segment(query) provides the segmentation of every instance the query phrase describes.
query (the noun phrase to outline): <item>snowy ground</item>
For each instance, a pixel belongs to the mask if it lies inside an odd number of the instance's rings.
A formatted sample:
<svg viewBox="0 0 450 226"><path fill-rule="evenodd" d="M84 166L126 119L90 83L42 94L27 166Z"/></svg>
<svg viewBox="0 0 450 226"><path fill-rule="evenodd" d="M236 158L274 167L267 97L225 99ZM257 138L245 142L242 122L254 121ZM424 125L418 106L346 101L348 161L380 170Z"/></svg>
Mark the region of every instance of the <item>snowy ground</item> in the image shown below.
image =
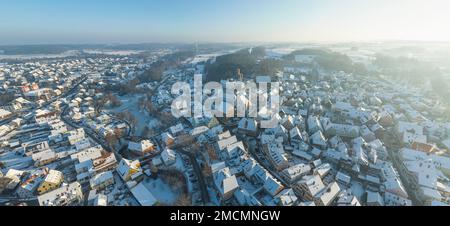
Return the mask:
<svg viewBox="0 0 450 226"><path fill-rule="evenodd" d="M221 54L205 54L201 55L198 55L194 57L190 63L193 64L197 64L202 62L206 62L208 60L216 57L220 55Z"/></svg>
<svg viewBox="0 0 450 226"><path fill-rule="evenodd" d="M89 54L100 54L109 55L122 56L126 56L130 55L137 54L144 52L145 51L127 50L120 50L114 51L116 50L106 50L90 49L86 49L82 52Z"/></svg>
<svg viewBox="0 0 450 226"><path fill-rule="evenodd" d="M187 180L186 179L187 183L188 191L191 192L192 192L193 188L193 184L192 184L191 180L187 179L189 178L189 172L191 172L193 173L192 167L186 167L184 161L184 160L181 155L177 153L176 163L174 164L174 168L175 168L181 172L183 172L184 175Z"/></svg>
<svg viewBox="0 0 450 226"><path fill-rule="evenodd" d="M159 202L165 204L170 205L175 203L179 194L178 194L173 191L172 190L170 186L165 183L160 179L156 179L148 178L148 177L144 179L143 183L146 188L152 193Z"/></svg>
<svg viewBox="0 0 450 226"><path fill-rule="evenodd" d="M160 122L155 118L150 117L147 112L139 109L138 102L139 98L144 97L144 95L127 95L125 96L120 96L119 99L121 100L122 104L121 106L114 108L106 109L111 113L118 113L123 112L128 110L129 111L135 116L138 121L136 129L134 135L141 136L145 127L145 126L149 126L149 128L157 128L160 124Z"/></svg>
<svg viewBox="0 0 450 226"><path fill-rule="evenodd" d="M296 50L296 48L275 48L273 49L267 49L266 52L266 56L272 58L278 58L288 54Z"/></svg>

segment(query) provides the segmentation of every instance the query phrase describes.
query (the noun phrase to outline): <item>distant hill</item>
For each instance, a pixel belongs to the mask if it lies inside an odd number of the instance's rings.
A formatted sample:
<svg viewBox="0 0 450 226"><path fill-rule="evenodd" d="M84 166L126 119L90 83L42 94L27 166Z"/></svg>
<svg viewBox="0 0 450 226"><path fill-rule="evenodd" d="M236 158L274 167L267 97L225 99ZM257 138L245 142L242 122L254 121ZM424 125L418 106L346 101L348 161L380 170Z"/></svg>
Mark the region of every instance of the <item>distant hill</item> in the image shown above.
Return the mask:
<svg viewBox="0 0 450 226"><path fill-rule="evenodd" d="M284 56L284 59L290 61L295 61L295 56L300 55L307 55L314 56L314 60L318 65L324 69L332 71L343 71L349 73L355 72L360 74L367 73L365 66L359 63L354 63L351 58L344 54L332 51L327 49L315 48L304 48L306 49L296 50L287 55Z"/></svg>
<svg viewBox="0 0 450 226"><path fill-rule="evenodd" d="M214 44L199 44L173 43L143 43L139 44L56 44L22 45L6 45L0 46L0 54L9 55L16 55L39 54L59 54L70 50L74 50L95 49L116 51L125 50L131 50L148 51L160 49L166 49L189 50L196 49L200 52L207 52L217 50L229 49L236 48L239 44L228 44L224 43Z"/></svg>
<svg viewBox="0 0 450 226"><path fill-rule="evenodd" d="M73 44L39 45L8 45L0 46L0 50L2 51L2 54L9 55L16 55L39 54L59 54L67 51L74 50L92 49L113 50L152 50L164 48L175 48L179 49L188 48L192 49L192 45L188 44L169 44L150 43L146 44L120 44L116 45L96 44Z"/></svg>
<svg viewBox="0 0 450 226"><path fill-rule="evenodd" d="M246 48L238 51L234 53L221 56L217 57L215 62L211 64L206 65L207 81L219 81L225 79L233 78L237 78L237 74L238 68L244 76L249 76L257 74L262 74L271 75L278 70L282 68L282 62L277 60L271 59L265 59L266 51L264 47L255 47L253 48Z"/></svg>

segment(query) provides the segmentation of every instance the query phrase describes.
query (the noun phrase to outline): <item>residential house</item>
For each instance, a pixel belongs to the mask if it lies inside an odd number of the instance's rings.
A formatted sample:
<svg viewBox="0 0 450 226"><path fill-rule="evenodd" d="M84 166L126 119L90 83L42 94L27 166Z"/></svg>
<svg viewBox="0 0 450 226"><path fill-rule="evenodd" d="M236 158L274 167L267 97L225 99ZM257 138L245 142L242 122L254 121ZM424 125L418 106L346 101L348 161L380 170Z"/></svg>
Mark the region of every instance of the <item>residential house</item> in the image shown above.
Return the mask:
<svg viewBox="0 0 450 226"><path fill-rule="evenodd" d="M307 174L309 174L311 170L311 169L310 165L302 164L304 163L300 163L286 169L281 172L281 176L290 183L293 183L297 181Z"/></svg>
<svg viewBox="0 0 450 226"><path fill-rule="evenodd" d="M162 160L166 166L168 166L173 165L176 161L176 154L172 149L166 148L165 148L161 155Z"/></svg>
<svg viewBox="0 0 450 226"><path fill-rule="evenodd" d="M341 192L338 196L336 203L336 206L362 206L357 198L357 197L351 194L351 191L346 190L346 191Z"/></svg>
<svg viewBox="0 0 450 226"><path fill-rule="evenodd" d="M153 143L148 140L143 140L139 142L131 142L131 140L128 144L128 149L131 151L140 155L142 155L155 151L156 147Z"/></svg>
<svg viewBox="0 0 450 226"><path fill-rule="evenodd" d="M237 180L235 175L231 175L230 170L228 167L226 167L213 172L214 183L216 188L220 195L223 200L227 200L231 198L233 195L234 191L236 191L239 187Z"/></svg>
<svg viewBox="0 0 450 226"><path fill-rule="evenodd" d="M328 206L332 204L335 199L336 199L340 192L340 188L338 184L335 182L333 182L330 184L317 194L315 195L314 200L315 204L318 206Z"/></svg>
<svg viewBox="0 0 450 226"><path fill-rule="evenodd" d="M294 189L288 188L290 189L285 189L278 193L275 197L275 203L279 206L293 206L297 204L298 198L295 194L293 190Z"/></svg>
<svg viewBox="0 0 450 226"><path fill-rule="evenodd" d="M300 196L307 200L312 201L313 201L315 196L321 192L325 187L321 178L317 175L311 175L307 176L304 176L297 184L293 186L294 191Z"/></svg>
<svg viewBox="0 0 450 226"><path fill-rule="evenodd" d="M65 184L59 188L54 190L38 196L38 202L40 206L62 206L81 205L83 198L83 194L81 184L77 182L74 182L67 185Z"/></svg>
<svg viewBox="0 0 450 226"><path fill-rule="evenodd" d="M95 189L98 191L99 191L114 183L114 177L112 171L105 171L107 172L102 172L94 176L90 179L90 185L91 189Z"/></svg>
<svg viewBox="0 0 450 226"><path fill-rule="evenodd" d="M314 145L322 149L326 149L326 148L328 144L326 139L321 131L316 131L310 138L310 144Z"/></svg>
<svg viewBox="0 0 450 226"><path fill-rule="evenodd" d="M279 181L271 175L269 174L267 174L265 182L263 186L264 190L273 197L275 196L283 190L284 188L280 181Z"/></svg>
<svg viewBox="0 0 450 226"><path fill-rule="evenodd" d="M120 176L124 181L128 181L132 179L133 175L142 174L142 171L139 160L135 160L133 161L122 158L122 159L119 164L119 165L116 170Z"/></svg>
<svg viewBox="0 0 450 226"><path fill-rule="evenodd" d="M251 136L256 137L258 133L258 125L256 120L252 118L243 118L239 121L238 126L238 131L244 134Z"/></svg>
<svg viewBox="0 0 450 226"><path fill-rule="evenodd" d="M63 183L64 179L63 173L59 171L55 170L50 170L46 176L44 180L40 185L38 189L37 189L39 194L43 194L57 188Z"/></svg>
<svg viewBox="0 0 450 226"><path fill-rule="evenodd" d="M152 192L147 189L143 183L140 183L130 189L131 193L141 206L153 206L158 204L158 201L152 193Z"/></svg>

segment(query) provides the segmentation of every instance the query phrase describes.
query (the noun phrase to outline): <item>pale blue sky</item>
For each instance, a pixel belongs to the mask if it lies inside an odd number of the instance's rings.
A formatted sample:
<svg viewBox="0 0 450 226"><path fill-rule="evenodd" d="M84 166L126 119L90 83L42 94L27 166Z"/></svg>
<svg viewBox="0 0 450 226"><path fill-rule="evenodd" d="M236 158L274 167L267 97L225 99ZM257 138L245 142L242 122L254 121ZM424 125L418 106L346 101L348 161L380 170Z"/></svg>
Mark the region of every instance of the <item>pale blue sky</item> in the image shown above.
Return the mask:
<svg viewBox="0 0 450 226"><path fill-rule="evenodd" d="M450 1L440 0L269 0L114 0L0 0L0 44L67 43L126 43L149 42L249 42L257 41L264 42L310 42L356 41L379 40L423 40L450 41Z"/></svg>

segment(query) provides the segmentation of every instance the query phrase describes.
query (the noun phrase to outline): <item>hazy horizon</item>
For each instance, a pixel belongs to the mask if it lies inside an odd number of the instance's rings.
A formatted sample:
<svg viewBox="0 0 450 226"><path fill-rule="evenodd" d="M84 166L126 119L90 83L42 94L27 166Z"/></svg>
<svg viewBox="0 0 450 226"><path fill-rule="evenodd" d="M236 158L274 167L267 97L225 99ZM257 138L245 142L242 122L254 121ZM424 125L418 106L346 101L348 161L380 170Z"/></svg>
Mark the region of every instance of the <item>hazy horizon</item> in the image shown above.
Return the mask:
<svg viewBox="0 0 450 226"><path fill-rule="evenodd" d="M450 31L447 24L450 19L450 2L443 0L398 0L394 1L384 0L342 0L338 1L328 0L309 1L299 0L285 0L281 1L269 0L218 0L214 1L200 0L185 1L181 0L160 1L162 0L145 1L133 0L129 1L107 0L88 1L46 0L38 1L21 0L0 4L2 11L0 15L0 45L57 44L120 44L143 43L305 43L367 42L390 41L450 42Z"/></svg>

